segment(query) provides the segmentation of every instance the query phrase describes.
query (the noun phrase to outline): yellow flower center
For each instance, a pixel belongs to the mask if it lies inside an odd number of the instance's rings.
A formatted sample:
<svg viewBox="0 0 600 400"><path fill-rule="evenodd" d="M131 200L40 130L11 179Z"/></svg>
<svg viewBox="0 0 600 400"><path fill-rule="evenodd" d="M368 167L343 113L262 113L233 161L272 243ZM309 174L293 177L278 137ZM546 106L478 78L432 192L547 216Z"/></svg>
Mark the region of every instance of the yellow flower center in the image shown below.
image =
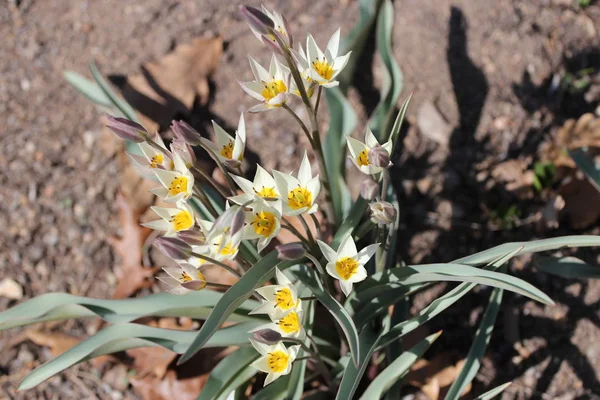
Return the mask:
<svg viewBox="0 0 600 400"><path fill-rule="evenodd" d="M193 280L190 276L190 275L185 272L182 272L180 279L184 284ZM203 289L206 285L206 280L203 274L199 271L197 271L197 279L203 283L200 289Z"/></svg>
<svg viewBox="0 0 600 400"><path fill-rule="evenodd" d="M169 189L169 193L174 196L180 193L187 193L188 178L184 176L179 176L174 178L171 182Z"/></svg>
<svg viewBox="0 0 600 400"><path fill-rule="evenodd" d="M218 250L220 255L226 257L231 256L235 254L237 250L238 249L232 245L234 244L230 241L225 244L222 248L220 248L222 239L221 237L214 245L217 251Z"/></svg>
<svg viewBox="0 0 600 400"><path fill-rule="evenodd" d="M368 149L366 149L359 154L357 158L357 162L359 166L366 166L370 165L370 162L368 158Z"/></svg>
<svg viewBox="0 0 600 400"><path fill-rule="evenodd" d="M359 266L358 262L354 258L348 257L344 257L336 262L336 270L339 275L343 280L347 280L351 278L357 271Z"/></svg>
<svg viewBox="0 0 600 400"><path fill-rule="evenodd" d="M173 160L171 160L170 163L170 170L174 170L175 169L175 165Z"/></svg>
<svg viewBox="0 0 600 400"><path fill-rule="evenodd" d="M260 190L255 193L262 198L278 198L278 195L273 187L264 187Z"/></svg>
<svg viewBox="0 0 600 400"><path fill-rule="evenodd" d="M295 210L306 207L310 207L312 203L312 193L307 189L302 187L298 187L290 191L288 195L288 203L289 207Z"/></svg>
<svg viewBox="0 0 600 400"><path fill-rule="evenodd" d="M289 288L283 288L278 290L275 294L275 306L279 308L284 310L288 310L294 307L296 303Z"/></svg>
<svg viewBox="0 0 600 400"><path fill-rule="evenodd" d="M172 217L171 221L173 225L174 230L177 231L186 230L192 227L194 223L192 215L186 210L184 210L177 214Z"/></svg>
<svg viewBox="0 0 600 400"><path fill-rule="evenodd" d="M192 279L186 272L182 272L182 274L180 280L185 283L192 281Z"/></svg>
<svg viewBox="0 0 600 400"><path fill-rule="evenodd" d="M322 60L315 60L312 65L313 65L314 70L323 78L328 81L332 78L334 71L333 66L332 66L324 59Z"/></svg>
<svg viewBox="0 0 600 400"><path fill-rule="evenodd" d="M280 350L278 350L268 354L268 365L271 371L275 373L282 373L288 368L289 360L290 356L286 353Z"/></svg>
<svg viewBox="0 0 600 400"><path fill-rule="evenodd" d="M276 222L277 220L274 214L264 211L260 211L262 212L257 213L252 224L256 233L261 236L268 237L272 235L276 228Z"/></svg>
<svg viewBox="0 0 600 400"><path fill-rule="evenodd" d="M287 87L282 80L275 80L268 82L263 82L264 88L261 93L265 100L266 103L281 93L285 93L287 91Z"/></svg>
<svg viewBox="0 0 600 400"><path fill-rule="evenodd" d="M155 154L150 160L150 168L157 168L158 166L158 165L162 164L164 160L164 156L161 154Z"/></svg>
<svg viewBox="0 0 600 400"><path fill-rule="evenodd" d="M228 159L232 159L233 155L234 143L235 142L231 141L227 144L222 146L222 148L220 152L221 156L222 156Z"/></svg>
<svg viewBox="0 0 600 400"><path fill-rule="evenodd" d="M283 333L287 334L298 333L301 328L301 324L299 320L298 314L296 312L292 311L279 320L277 323Z"/></svg>

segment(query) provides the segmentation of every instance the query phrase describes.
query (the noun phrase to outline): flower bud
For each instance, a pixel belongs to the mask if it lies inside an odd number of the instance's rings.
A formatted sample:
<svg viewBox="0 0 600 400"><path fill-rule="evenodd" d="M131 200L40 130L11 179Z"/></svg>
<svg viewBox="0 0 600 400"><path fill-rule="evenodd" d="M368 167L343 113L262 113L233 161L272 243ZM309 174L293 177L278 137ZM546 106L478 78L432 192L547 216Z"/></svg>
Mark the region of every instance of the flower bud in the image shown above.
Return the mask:
<svg viewBox="0 0 600 400"><path fill-rule="evenodd" d="M190 281L181 283L181 286L186 289L190 290L195 291L201 290L205 288L207 284L207 282L202 280L194 280Z"/></svg>
<svg viewBox="0 0 600 400"><path fill-rule="evenodd" d="M270 329L261 329L253 332L253 336L256 341L269 345L273 345L282 340L282 336L280 333Z"/></svg>
<svg viewBox="0 0 600 400"><path fill-rule="evenodd" d="M237 209L234 214L230 225L230 231L231 235L234 235L240 231L244 226L245 219L245 215L244 208L242 207L237 207Z"/></svg>
<svg viewBox="0 0 600 400"><path fill-rule="evenodd" d="M360 189L360 196L367 200L372 200L376 198L379 194L380 190L379 184L371 179L369 178L364 180L361 184Z"/></svg>
<svg viewBox="0 0 600 400"><path fill-rule="evenodd" d="M371 211L371 220L375 223L391 224L395 222L397 214L397 210L391 203L383 201L377 201L369 204L369 207Z"/></svg>
<svg viewBox="0 0 600 400"><path fill-rule="evenodd" d="M199 246L205 244L205 235L201 231L197 230L187 230L183 231L179 231L177 234L177 238L182 240L188 244L192 246Z"/></svg>
<svg viewBox="0 0 600 400"><path fill-rule="evenodd" d="M274 24L272 20L264 13L260 10L256 8L248 6L241 6L240 10L242 14L246 19L251 28L260 34L267 35L273 32L274 28Z"/></svg>
<svg viewBox="0 0 600 400"><path fill-rule="evenodd" d="M192 249L190 245L182 240L177 238L171 237L158 237L153 243L155 247L156 247L169 257L176 260L181 260L190 258L192 254Z"/></svg>
<svg viewBox="0 0 600 400"><path fill-rule="evenodd" d="M176 137L182 140L186 143L190 145L199 145L202 139L201 134L188 124L183 121L172 121L171 125L171 129Z"/></svg>
<svg viewBox="0 0 600 400"><path fill-rule="evenodd" d="M386 149L379 145L377 145L369 150L368 155L368 159L371 164L376 167L387 168L390 166L390 154Z"/></svg>
<svg viewBox="0 0 600 400"><path fill-rule="evenodd" d="M306 255L306 251L302 243L298 242L294 242L276 246L276 249L278 253L278 259L283 260L297 260L302 258Z"/></svg>
<svg viewBox="0 0 600 400"><path fill-rule="evenodd" d="M170 146L172 152L178 154L182 159L188 168L190 168L194 165L196 161L196 157L194 151L190 145L186 143L183 139L179 138L175 138L172 142Z"/></svg>
<svg viewBox="0 0 600 400"><path fill-rule="evenodd" d="M227 159L223 161L223 163L224 167L229 170L236 170L241 166L241 162L238 160L231 159Z"/></svg>
<svg viewBox="0 0 600 400"><path fill-rule="evenodd" d="M110 129L116 134L123 139L139 143L146 141L148 131L141 125L125 118L115 117L111 116L107 116L108 122L106 126Z"/></svg>

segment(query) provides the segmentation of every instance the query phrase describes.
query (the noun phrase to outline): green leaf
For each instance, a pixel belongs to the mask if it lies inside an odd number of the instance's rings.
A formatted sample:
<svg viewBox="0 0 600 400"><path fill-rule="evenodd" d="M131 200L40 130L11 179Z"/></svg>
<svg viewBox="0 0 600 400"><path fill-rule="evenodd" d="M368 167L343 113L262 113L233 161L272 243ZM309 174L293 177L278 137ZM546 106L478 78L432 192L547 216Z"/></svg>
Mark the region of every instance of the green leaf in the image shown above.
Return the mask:
<svg viewBox="0 0 600 400"><path fill-rule="evenodd" d="M569 154L576 164L578 168L582 170L590 182L600 191L600 167L596 165L592 157L588 155L587 150L580 148L579 149L569 150Z"/></svg>
<svg viewBox="0 0 600 400"><path fill-rule="evenodd" d="M326 167L331 187L332 202L336 221L342 221L350 205L349 201L350 197L348 189L345 183L343 174L344 168L346 149L346 137L352 133L356 126L356 115L352 107L338 87L325 90L325 96L327 101L330 118L329 128L326 135L323 146Z"/></svg>
<svg viewBox="0 0 600 400"><path fill-rule="evenodd" d="M273 273L274 269L279 262L277 255L277 251L272 251L261 259L254 265L232 286L225 292L201 327L196 337L179 361L180 364L188 360L207 343L210 338L235 310L239 308L252 294L256 288L265 283ZM282 269L290 265L292 262L284 262Z"/></svg>
<svg viewBox="0 0 600 400"><path fill-rule="evenodd" d="M256 374L257 370L249 365L259 358L260 354L252 347L242 347L220 361L211 372L208 380L202 390L197 400L209 400L218 399L223 396L227 395L240 385L235 385L238 381L238 376L243 374L244 378L241 383L245 381ZM252 375L248 376L252 371Z"/></svg>
<svg viewBox="0 0 600 400"><path fill-rule="evenodd" d="M578 236L565 236L556 238L525 242L516 242L503 244L475 254L455 260L453 263L471 265L482 265L490 262L505 254L522 247L522 248L516 255L521 255L559 249L569 247L591 247L600 245L600 236L586 235Z"/></svg>
<svg viewBox="0 0 600 400"><path fill-rule="evenodd" d="M140 122L135 111L131 105L117 95L113 90L107 81L105 80L94 62L90 62L89 67L92 76L100 88L110 100L113 105L122 113L122 115L134 122Z"/></svg>
<svg viewBox="0 0 600 400"><path fill-rule="evenodd" d="M31 372L23 381L19 387L19 390L29 389L59 372L76 364L93 358L102 355L133 348L151 346L160 346L178 353L182 352L192 340L197 332L189 331L170 330L129 323L119 323L106 328ZM239 346L248 344L248 331L259 326L262 322L250 322L236 325L219 330L206 344L207 347Z"/></svg>
<svg viewBox="0 0 600 400"><path fill-rule="evenodd" d="M459 374L447 393L445 399L452 400L457 400L466 387L473 379L479 369L491 337L502 300L503 290L497 288L492 291L487 308L484 313L480 324L463 366Z"/></svg>
<svg viewBox="0 0 600 400"><path fill-rule="evenodd" d="M409 286L422 283L441 281L471 282L504 289L526 296L546 304L555 304L548 296L534 286L523 280L504 273L495 272L460 264L428 264L423 265L399 267L383 271L373 275L365 280L358 289L363 300L371 295L376 296L384 286Z"/></svg>
<svg viewBox="0 0 600 400"><path fill-rule="evenodd" d="M511 382L507 382L477 397L475 400L490 400L501 393L508 387L513 383Z"/></svg>
<svg viewBox="0 0 600 400"><path fill-rule="evenodd" d="M304 285L308 287L316 298L327 308L343 331L350 347L351 355L354 364L358 364L359 360L359 341L357 329L348 313L339 302L332 297L328 292L323 289L320 279L316 278L313 271L305 267L297 271L296 275Z"/></svg>
<svg viewBox="0 0 600 400"><path fill-rule="evenodd" d="M443 333L441 331L427 337L397 358L390 363L371 383L360 398L360 400L371 400L380 399L389 389L393 384L404 376L408 372L410 368L425 352L436 339Z"/></svg>
<svg viewBox="0 0 600 400"><path fill-rule="evenodd" d="M107 108L113 107L113 104L111 100L100 87L98 84L73 71L65 71L63 74L64 79L89 100L97 105Z"/></svg>
<svg viewBox="0 0 600 400"><path fill-rule="evenodd" d="M289 380L286 390L289 400L301 400L304 393L304 382L307 363L307 360L303 360L294 362L292 371L289 376ZM303 325L307 335L305 341L305 345L310 346L310 340L308 336L313 334L313 327L315 312L314 302L308 302L305 307L305 309ZM306 294L302 293L301 296L309 295L309 291L306 287ZM297 286L305 286L299 283ZM301 289L299 289L299 293L301 293Z"/></svg>
<svg viewBox="0 0 600 400"><path fill-rule="evenodd" d="M0 313L0 331L3 330L42 322L78 318L99 317L111 323L129 322L142 317L151 316L187 316L193 318L206 318L216 303L222 298L224 294L208 289L181 295L176 295L165 292L138 298L119 300L109 300L89 298L62 293L50 293L33 298ZM230 315L228 322L257 321L263 320L258 316L251 316L247 314L260 304L256 301L248 300L237 309L235 314Z"/></svg>
<svg viewBox="0 0 600 400"><path fill-rule="evenodd" d="M393 154L399 137L403 121L409 105L413 94L411 93L401 106L393 125L390 134L390 139L393 144L392 154Z"/></svg>
<svg viewBox="0 0 600 400"><path fill-rule="evenodd" d="M384 0L379 10L376 30L377 48L385 69L382 70L381 96L381 100L372 115L369 121L369 125L373 132L380 142L385 142L389 134L389 127L394 109L403 86L403 77L399 67L395 59L391 43L394 23L394 8L391 0Z"/></svg>
<svg viewBox="0 0 600 400"><path fill-rule="evenodd" d="M337 249L343 238L350 232L354 231L354 230L360 222L364 215L369 202L363 198L359 195L357 199L354 203L349 213L337 231L333 239L331 246L333 249Z"/></svg>
<svg viewBox="0 0 600 400"><path fill-rule="evenodd" d="M582 260L575 257L565 257L561 258L550 257L546 258L542 258L535 260L535 265L540 271L565 278L584 278L600 279L600 267L587 264Z"/></svg>

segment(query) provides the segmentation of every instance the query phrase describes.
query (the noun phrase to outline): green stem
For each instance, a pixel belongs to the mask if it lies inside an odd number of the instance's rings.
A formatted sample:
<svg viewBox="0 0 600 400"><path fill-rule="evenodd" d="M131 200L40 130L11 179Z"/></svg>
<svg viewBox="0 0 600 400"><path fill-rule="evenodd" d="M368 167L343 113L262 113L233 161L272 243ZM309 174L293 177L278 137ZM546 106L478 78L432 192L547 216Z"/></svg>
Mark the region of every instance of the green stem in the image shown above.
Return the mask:
<svg viewBox="0 0 600 400"><path fill-rule="evenodd" d="M316 242L313 236L310 228L304 216L302 214L298 216L306 232L308 240L314 245Z"/></svg>
<svg viewBox="0 0 600 400"><path fill-rule="evenodd" d="M213 264L221 267L232 274L239 278L241 278L241 274L228 265L221 262L215 259L196 252L191 252L192 257L193 256L209 262Z"/></svg>
<svg viewBox="0 0 600 400"><path fill-rule="evenodd" d="M195 166L191 168L195 171L211 185L225 200L228 196L228 194L223 191L219 184L217 184L214 180L198 167Z"/></svg>
<svg viewBox="0 0 600 400"><path fill-rule="evenodd" d="M231 195L235 195L236 193L235 191L236 185L226 169L212 149L202 142L201 141L200 145L210 156L215 162L217 166L221 171L227 181L229 188L231 192Z"/></svg>
<svg viewBox="0 0 600 400"><path fill-rule="evenodd" d="M319 353L313 351L301 340L287 337L282 340L293 342L300 345L303 350L304 350L314 358L316 362L316 366L319 371L325 380L328 387L333 389L331 376L321 357Z"/></svg>
<svg viewBox="0 0 600 400"><path fill-rule="evenodd" d="M376 225L369 219L365 221L356 229L356 230L354 234L354 240L356 241L360 240L363 236L370 232Z"/></svg>
<svg viewBox="0 0 600 400"><path fill-rule="evenodd" d="M218 213L210 201L203 192L199 189L194 187L193 190L194 193L198 198L203 205L204 205L214 218L218 218Z"/></svg>
<svg viewBox="0 0 600 400"><path fill-rule="evenodd" d="M317 98L314 110L315 114L315 117L317 117L320 103L322 91L322 86L319 85L317 96Z"/></svg>
<svg viewBox="0 0 600 400"><path fill-rule="evenodd" d="M305 134L311 146L314 150L314 143L310 133L308 129L304 123L300 118L287 104L283 104L282 107L283 108L296 120L301 127Z"/></svg>
<svg viewBox="0 0 600 400"><path fill-rule="evenodd" d="M322 236L321 227L317 217L315 213L311 213L310 216L313 221L313 222L315 225L317 233L319 240L322 240Z"/></svg>

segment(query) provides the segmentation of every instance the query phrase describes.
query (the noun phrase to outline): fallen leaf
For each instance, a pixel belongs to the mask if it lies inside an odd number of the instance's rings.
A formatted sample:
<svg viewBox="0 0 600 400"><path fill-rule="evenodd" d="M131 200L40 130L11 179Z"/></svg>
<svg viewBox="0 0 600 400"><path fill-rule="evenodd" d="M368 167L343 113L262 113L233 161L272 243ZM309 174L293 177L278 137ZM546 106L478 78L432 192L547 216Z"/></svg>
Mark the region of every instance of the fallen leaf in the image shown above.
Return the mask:
<svg viewBox="0 0 600 400"><path fill-rule="evenodd" d="M143 115L142 122L149 129L156 129L160 126L166 127L177 114L188 114L198 96L200 105L204 105L208 102L209 94L209 87L208 78L214 71L220 62L223 50L223 42L221 37L214 38L196 38L189 43L178 45L172 52L157 60L142 65L142 73L128 77L127 82L123 90L123 96L135 109Z"/></svg>
<svg viewBox="0 0 600 400"><path fill-rule="evenodd" d="M181 400L195 400L208 379L208 373L187 379L178 380L176 372L170 369L162 379L152 375L149 375L142 378L134 377L130 377L130 381L132 385L136 390L143 400L170 400L174 399Z"/></svg>
<svg viewBox="0 0 600 400"><path fill-rule="evenodd" d="M40 346L49 347L53 358L63 353L79 343L82 339L78 337L59 332L44 332L36 330L28 330L25 337Z"/></svg>
<svg viewBox="0 0 600 400"><path fill-rule="evenodd" d="M177 354L167 349L160 347L143 347L125 351L128 355L133 358L133 368L136 370L138 378L143 378L149 375L152 375L161 379L165 376L168 367L175 358Z"/></svg>
<svg viewBox="0 0 600 400"><path fill-rule="evenodd" d="M513 160L507 160L496 165L492 168L491 175L497 183L503 185L506 191L510 192L522 199L527 199L533 197L533 192L534 172L528 169L529 160L521 159L515 159Z"/></svg>
<svg viewBox="0 0 600 400"><path fill-rule="evenodd" d="M11 278L4 278L0 283L0 296L8 298L14 300L20 300L23 296L23 290L22 286Z"/></svg>
<svg viewBox="0 0 600 400"><path fill-rule="evenodd" d="M420 359L412 366L411 370L405 379L410 385L418 388L432 400L436 400L445 396L450 386L455 380L463 366L465 361L461 360L456 364L452 361L454 357L451 353L442 353L430 360ZM471 389L471 383L464 388L462 395L469 393Z"/></svg>
<svg viewBox="0 0 600 400"><path fill-rule="evenodd" d="M119 207L119 212L120 222L122 229L122 238L111 237L107 238L108 241L114 249L121 257L122 261L120 270L116 272L118 279L118 283L112 298L118 299L128 297L141 288L149 287L153 284L153 280L148 281L159 271L159 267L147 268L142 265L143 249L144 244L148 236L153 231L149 228L140 226L140 216L145 210L137 209L133 208L122 194L117 195L117 203Z"/></svg>
<svg viewBox="0 0 600 400"><path fill-rule="evenodd" d="M594 224L600 217L600 192L585 178L568 179L568 182L559 189L559 194L564 198L565 206L562 211L567 217L573 229L584 229Z"/></svg>

